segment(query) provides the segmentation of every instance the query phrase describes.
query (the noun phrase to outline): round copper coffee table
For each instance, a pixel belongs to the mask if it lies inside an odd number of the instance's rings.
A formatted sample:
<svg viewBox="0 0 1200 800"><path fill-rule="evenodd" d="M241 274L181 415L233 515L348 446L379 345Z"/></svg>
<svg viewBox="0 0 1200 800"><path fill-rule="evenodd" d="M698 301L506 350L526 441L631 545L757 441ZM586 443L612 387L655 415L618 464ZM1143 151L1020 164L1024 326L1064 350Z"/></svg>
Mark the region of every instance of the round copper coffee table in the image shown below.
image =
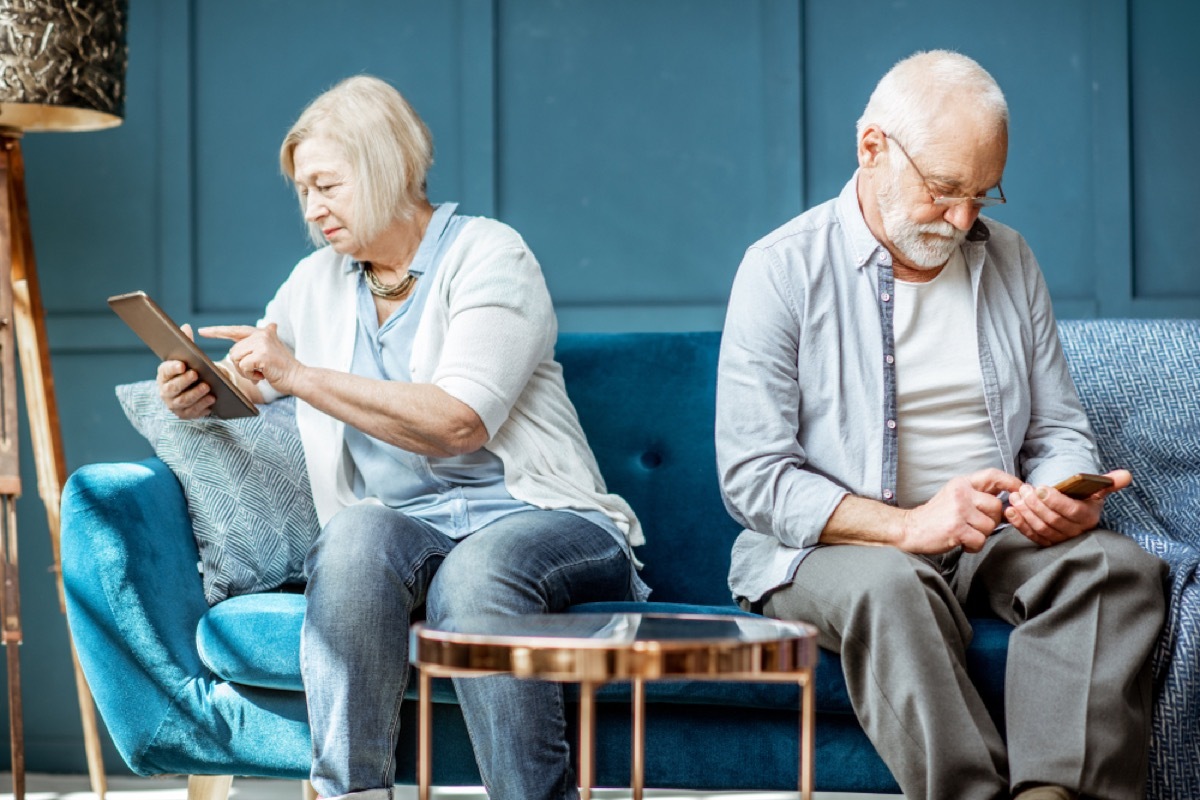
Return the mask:
<svg viewBox="0 0 1200 800"><path fill-rule="evenodd" d="M431 678L436 677L474 677L505 672L519 678L579 683L580 788L583 800L590 800L594 775L595 690L607 682L628 681L632 682L632 757L631 773L633 800L642 800L645 731L644 682L658 680L689 680L798 682L802 688L799 791L804 800L812 798L815 712L813 676L817 661L816 629L804 623L785 622L759 617L615 613L477 617L458 621L453 630L436 629L420 623L411 628L411 661L419 670L420 709L418 771L419 799L429 800L432 760Z"/></svg>

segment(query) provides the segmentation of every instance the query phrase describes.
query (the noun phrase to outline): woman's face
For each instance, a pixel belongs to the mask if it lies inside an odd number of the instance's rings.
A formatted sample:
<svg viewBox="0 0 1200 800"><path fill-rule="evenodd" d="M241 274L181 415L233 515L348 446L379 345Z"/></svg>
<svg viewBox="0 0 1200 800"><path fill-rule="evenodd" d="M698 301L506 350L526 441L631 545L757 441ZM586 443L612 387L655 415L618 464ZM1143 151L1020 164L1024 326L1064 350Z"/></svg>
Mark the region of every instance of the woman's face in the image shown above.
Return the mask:
<svg viewBox="0 0 1200 800"><path fill-rule="evenodd" d="M355 227L353 172L340 147L327 138L315 137L302 141L293 151L294 182L300 197L306 222L316 225L336 252L354 256L365 244L357 234Z"/></svg>

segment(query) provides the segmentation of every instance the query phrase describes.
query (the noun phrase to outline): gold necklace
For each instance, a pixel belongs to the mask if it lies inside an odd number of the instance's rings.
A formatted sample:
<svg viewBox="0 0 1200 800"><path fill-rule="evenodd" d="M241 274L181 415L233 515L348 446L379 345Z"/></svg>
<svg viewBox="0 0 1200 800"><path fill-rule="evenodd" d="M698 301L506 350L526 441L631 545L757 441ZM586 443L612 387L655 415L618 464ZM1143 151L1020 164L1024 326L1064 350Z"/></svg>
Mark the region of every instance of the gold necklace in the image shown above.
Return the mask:
<svg viewBox="0 0 1200 800"><path fill-rule="evenodd" d="M395 284L386 284L379 280L370 264L365 266L365 273L369 290L374 296L390 300L399 298L407 294L416 282L418 275L411 272L407 273L405 277Z"/></svg>

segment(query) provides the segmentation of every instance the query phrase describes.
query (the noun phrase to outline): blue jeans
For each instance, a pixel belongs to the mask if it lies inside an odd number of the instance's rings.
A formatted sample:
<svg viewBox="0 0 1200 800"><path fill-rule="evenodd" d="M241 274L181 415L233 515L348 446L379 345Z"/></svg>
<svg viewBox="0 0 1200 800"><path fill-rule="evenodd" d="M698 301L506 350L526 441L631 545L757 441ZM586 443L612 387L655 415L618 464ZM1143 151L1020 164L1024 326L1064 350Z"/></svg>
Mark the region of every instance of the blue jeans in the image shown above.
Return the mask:
<svg viewBox="0 0 1200 800"><path fill-rule="evenodd" d="M401 705L409 677L408 632L413 612L424 605L430 624L445 625L460 617L487 613L518 614L558 612L580 602L627 599L631 594L629 557L607 531L570 512L533 510L508 515L461 540L455 540L396 510L378 505L355 505L338 513L322 531L307 558L307 609L301 638L301 670L306 691L313 746L312 784L322 798L361 793L361 800L391 800ZM488 796L502 800L555 800L578 797L574 773L570 766L562 685L497 676L454 681Z"/></svg>

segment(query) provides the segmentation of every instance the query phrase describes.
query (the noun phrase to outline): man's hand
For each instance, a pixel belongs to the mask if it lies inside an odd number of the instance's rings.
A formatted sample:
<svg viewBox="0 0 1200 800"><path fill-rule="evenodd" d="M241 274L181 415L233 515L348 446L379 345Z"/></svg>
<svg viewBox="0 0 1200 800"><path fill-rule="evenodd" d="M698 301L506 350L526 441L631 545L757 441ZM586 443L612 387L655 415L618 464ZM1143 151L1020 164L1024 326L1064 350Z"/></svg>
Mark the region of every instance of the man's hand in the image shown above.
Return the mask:
<svg viewBox="0 0 1200 800"><path fill-rule="evenodd" d="M988 469L951 479L926 503L905 512L900 540L896 546L910 553L937 554L946 552L961 545L967 552L978 552L1003 517L1003 503L996 495L1002 491L1017 492L1022 486L1021 480L998 469Z"/></svg>
<svg viewBox="0 0 1200 800"><path fill-rule="evenodd" d="M169 360L159 363L156 378L160 396L170 411L182 419L194 419L207 416L216 399L207 383L200 381L199 375L184 362L176 360ZM185 323L180 327L188 337L194 339L191 327Z"/></svg>
<svg viewBox="0 0 1200 800"><path fill-rule="evenodd" d="M1040 546L1047 547L1065 541L1095 528L1098 524L1105 497L1112 492L1132 485L1132 474L1122 469L1106 473L1114 481L1113 485L1083 499L1073 499L1048 486L1033 487L1024 483L1010 495L1010 505L1004 517L1024 535Z"/></svg>
<svg viewBox="0 0 1200 800"><path fill-rule="evenodd" d="M227 357L228 361L240 375L254 383L265 380L275 389L284 394L291 394L294 381L302 366L290 349L278 338L276 323L271 323L265 328L250 326L216 326L201 328L198 332L204 337L227 339L235 342Z"/></svg>

